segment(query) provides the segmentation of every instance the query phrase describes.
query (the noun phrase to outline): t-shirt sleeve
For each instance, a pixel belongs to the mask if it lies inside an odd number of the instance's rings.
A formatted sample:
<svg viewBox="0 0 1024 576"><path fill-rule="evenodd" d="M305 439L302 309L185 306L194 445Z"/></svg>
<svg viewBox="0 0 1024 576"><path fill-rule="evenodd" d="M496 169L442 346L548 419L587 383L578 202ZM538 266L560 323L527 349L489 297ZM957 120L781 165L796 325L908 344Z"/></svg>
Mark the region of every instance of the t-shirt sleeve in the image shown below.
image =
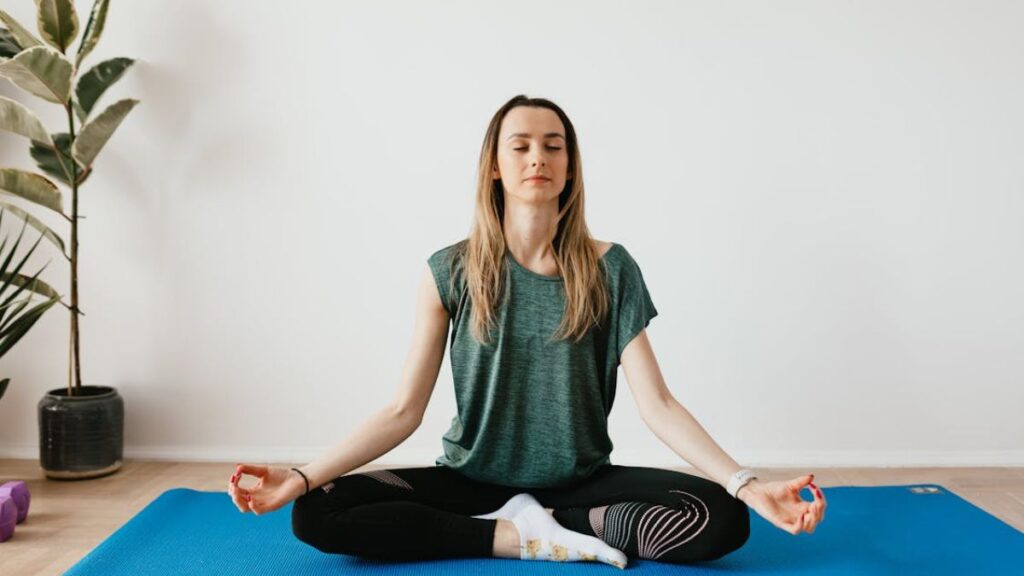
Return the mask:
<svg viewBox="0 0 1024 576"><path fill-rule="evenodd" d="M639 266L632 257L627 256L620 271L619 286L619 293L616 328L616 359L621 358L622 353L628 344L645 328L649 325L651 319L657 316L658 312L652 300Z"/></svg>
<svg viewBox="0 0 1024 576"><path fill-rule="evenodd" d="M450 282L451 269L449 259L449 249L442 249L435 252L429 257L427 261L430 268L442 302L450 317L454 317L454 307L452 301Z"/></svg>

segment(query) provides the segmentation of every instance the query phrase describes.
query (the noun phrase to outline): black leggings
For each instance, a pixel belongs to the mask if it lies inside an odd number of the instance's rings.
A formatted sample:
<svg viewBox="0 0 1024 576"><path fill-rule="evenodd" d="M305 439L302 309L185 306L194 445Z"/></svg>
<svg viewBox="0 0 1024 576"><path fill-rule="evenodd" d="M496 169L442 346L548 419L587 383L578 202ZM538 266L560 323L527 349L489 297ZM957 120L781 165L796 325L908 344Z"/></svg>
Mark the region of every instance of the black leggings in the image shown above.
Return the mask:
<svg viewBox="0 0 1024 576"><path fill-rule="evenodd" d="M658 468L605 465L585 480L567 488L521 488L478 482L444 466L390 469L344 475L296 499L292 509L292 528L297 538L321 551L379 559L406 560L492 556L496 521L470 517L496 511L514 495L527 491L545 507L554 509L554 517L564 528L597 537L631 558L683 563L717 559L741 547L749 537L749 511L745 503L730 496L721 485L697 476Z"/></svg>

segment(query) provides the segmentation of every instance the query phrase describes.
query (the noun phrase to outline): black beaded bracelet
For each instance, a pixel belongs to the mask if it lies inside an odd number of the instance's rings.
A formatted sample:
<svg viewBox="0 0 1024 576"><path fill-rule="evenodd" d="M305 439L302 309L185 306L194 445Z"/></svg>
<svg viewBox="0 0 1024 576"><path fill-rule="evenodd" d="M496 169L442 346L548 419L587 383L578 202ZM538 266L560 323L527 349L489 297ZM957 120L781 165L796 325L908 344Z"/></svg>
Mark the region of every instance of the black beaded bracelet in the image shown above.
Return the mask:
<svg viewBox="0 0 1024 576"><path fill-rule="evenodd" d="M309 481L305 474L298 469L299 468L290 468L300 474L303 477L305 484L306 489L305 494L308 494L309 490Z"/></svg>

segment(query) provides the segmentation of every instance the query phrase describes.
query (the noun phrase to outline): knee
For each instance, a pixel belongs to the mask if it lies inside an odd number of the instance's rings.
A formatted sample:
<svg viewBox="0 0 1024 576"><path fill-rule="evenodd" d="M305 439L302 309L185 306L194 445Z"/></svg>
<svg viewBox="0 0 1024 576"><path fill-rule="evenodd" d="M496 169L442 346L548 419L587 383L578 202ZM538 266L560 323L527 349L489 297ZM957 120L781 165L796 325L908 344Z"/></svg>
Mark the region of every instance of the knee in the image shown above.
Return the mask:
<svg viewBox="0 0 1024 576"><path fill-rule="evenodd" d="M716 560L742 547L749 538L750 530L749 509L744 502L726 495L726 497L709 502L706 523L696 537L686 544L673 549L657 558L658 561L679 564Z"/></svg>
<svg viewBox="0 0 1024 576"><path fill-rule="evenodd" d="M322 506L317 506L307 494L296 499L293 504L291 515L292 531L296 538L303 542L323 551L320 536L323 532L321 528L323 524L323 513Z"/></svg>
<svg viewBox="0 0 1024 576"><path fill-rule="evenodd" d="M297 539L323 553L362 556L366 555L362 548L365 544L361 539L352 537L356 534L344 509L336 509L338 502L328 503L321 494L312 492L300 497L294 501L291 514L292 531Z"/></svg>
<svg viewBox="0 0 1024 576"><path fill-rule="evenodd" d="M749 538L750 532L750 514L748 506L741 500L729 497L728 504L723 506L719 511L719 521L714 524L713 540L708 548L706 556L701 560L714 560L720 558L737 550L743 546Z"/></svg>

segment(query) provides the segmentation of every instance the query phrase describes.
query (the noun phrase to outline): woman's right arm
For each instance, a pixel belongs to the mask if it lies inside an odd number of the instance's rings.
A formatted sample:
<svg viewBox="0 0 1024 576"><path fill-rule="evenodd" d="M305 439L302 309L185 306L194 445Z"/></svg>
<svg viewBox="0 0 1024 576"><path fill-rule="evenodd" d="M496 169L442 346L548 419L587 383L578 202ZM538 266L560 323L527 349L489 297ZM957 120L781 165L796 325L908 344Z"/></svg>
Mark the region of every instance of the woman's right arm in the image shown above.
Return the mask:
<svg viewBox="0 0 1024 576"><path fill-rule="evenodd" d="M405 360L398 391L392 401L365 421L345 439L320 457L299 469L308 477L311 490L377 459L405 441L420 425L438 376L443 359L449 330L449 316L442 302L429 265L425 265L417 292L416 315L413 342ZM293 472L293 476L305 487L303 479Z"/></svg>

